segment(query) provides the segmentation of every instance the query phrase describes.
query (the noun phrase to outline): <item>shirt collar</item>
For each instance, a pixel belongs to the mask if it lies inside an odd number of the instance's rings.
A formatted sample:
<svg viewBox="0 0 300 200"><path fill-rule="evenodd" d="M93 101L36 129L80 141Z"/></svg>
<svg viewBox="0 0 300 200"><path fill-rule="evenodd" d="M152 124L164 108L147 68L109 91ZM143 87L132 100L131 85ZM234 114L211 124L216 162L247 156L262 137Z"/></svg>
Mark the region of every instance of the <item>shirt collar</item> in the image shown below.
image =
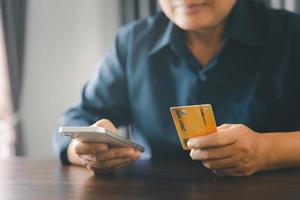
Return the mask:
<svg viewBox="0 0 300 200"><path fill-rule="evenodd" d="M263 28L261 23L261 19L258 18L253 10L255 9L249 0L237 0L236 4L228 17L228 21L225 30L225 34L228 39L234 39L239 41L247 45L254 46L262 46L264 43L262 30ZM169 20L165 29L162 33L158 38L158 40L154 42L153 46L150 48L149 55L152 55L161 50L165 47L177 41L178 35L182 35L183 31L179 27Z"/></svg>
<svg viewBox="0 0 300 200"><path fill-rule="evenodd" d="M154 54L162 49L166 46L167 46L171 43L172 43L176 30L175 29L176 25L173 22L169 21L164 31L161 31L162 33L154 43L154 44L151 48L149 52L149 56L150 55Z"/></svg>
<svg viewBox="0 0 300 200"><path fill-rule="evenodd" d="M228 18L228 22L226 26L225 33L229 39L234 39L239 41L247 45L252 46L260 46L264 45L263 32L262 19L260 19L259 14L255 12L257 9L255 3L251 2L248 0L237 0L237 2Z"/></svg>

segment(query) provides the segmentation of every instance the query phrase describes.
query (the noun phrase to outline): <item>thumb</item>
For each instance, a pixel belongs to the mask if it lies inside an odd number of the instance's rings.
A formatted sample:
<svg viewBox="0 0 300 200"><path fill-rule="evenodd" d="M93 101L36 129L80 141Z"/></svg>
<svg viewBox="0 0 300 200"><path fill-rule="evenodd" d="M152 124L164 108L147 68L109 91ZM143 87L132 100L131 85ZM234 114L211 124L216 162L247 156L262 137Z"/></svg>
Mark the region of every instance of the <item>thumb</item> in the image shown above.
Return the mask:
<svg viewBox="0 0 300 200"><path fill-rule="evenodd" d="M116 128L110 120L106 119L102 119L98 121L91 126L97 127L101 127L107 129L112 132L115 133L117 132L117 129Z"/></svg>

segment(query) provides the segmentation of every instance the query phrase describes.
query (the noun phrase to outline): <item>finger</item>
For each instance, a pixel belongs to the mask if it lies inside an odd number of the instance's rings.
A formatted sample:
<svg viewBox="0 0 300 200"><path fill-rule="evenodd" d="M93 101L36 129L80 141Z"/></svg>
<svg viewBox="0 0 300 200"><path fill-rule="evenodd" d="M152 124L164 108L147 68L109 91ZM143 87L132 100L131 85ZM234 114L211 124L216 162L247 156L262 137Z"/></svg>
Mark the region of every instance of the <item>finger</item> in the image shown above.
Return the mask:
<svg viewBox="0 0 300 200"><path fill-rule="evenodd" d="M217 148L201 149L193 149L190 151L190 155L193 160L211 160L228 158L233 156L234 152L232 145L230 145L226 146Z"/></svg>
<svg viewBox="0 0 300 200"><path fill-rule="evenodd" d="M80 158L86 161L95 161L93 162L97 161L95 155L79 155Z"/></svg>
<svg viewBox="0 0 300 200"><path fill-rule="evenodd" d="M82 165L86 167L87 167L88 163L88 159L87 161L86 159L81 157L80 155L79 158L79 159Z"/></svg>
<svg viewBox="0 0 300 200"><path fill-rule="evenodd" d="M79 142L75 147L75 153L78 155L94 155L100 152L106 151L108 148L107 144L101 143L87 143Z"/></svg>
<svg viewBox="0 0 300 200"><path fill-rule="evenodd" d="M125 162L114 167L112 168L115 170L121 169L122 168L133 163L133 161L131 160L127 162Z"/></svg>
<svg viewBox="0 0 300 200"><path fill-rule="evenodd" d="M96 157L98 162L102 162L108 160L119 158L130 158L135 160L140 158L140 152L135 150L132 148L113 148L111 149L110 149L97 155Z"/></svg>
<svg viewBox="0 0 300 200"><path fill-rule="evenodd" d="M223 159L219 159L206 161L202 161L203 165L207 168L210 169L218 170L216 169L225 169L232 168L236 167L236 165L231 158L227 158Z"/></svg>
<svg viewBox="0 0 300 200"><path fill-rule="evenodd" d="M232 144L236 142L236 138L233 136L229 134L225 134L222 130L217 131L217 132L202 136L200 136L189 139L187 144L190 149L202 149L211 148L220 147Z"/></svg>
<svg viewBox="0 0 300 200"><path fill-rule="evenodd" d="M140 150L136 149L134 149L135 153L134 151L134 156L132 157L130 157L132 161L134 161L140 159L141 155L141 154Z"/></svg>
<svg viewBox="0 0 300 200"><path fill-rule="evenodd" d="M217 129L227 129L232 127L232 124L222 124L222 125L217 127Z"/></svg>
<svg viewBox="0 0 300 200"><path fill-rule="evenodd" d="M84 166L88 169L91 169L94 164L96 161L86 160L88 159L81 158L81 161L83 165Z"/></svg>
<svg viewBox="0 0 300 200"><path fill-rule="evenodd" d="M118 131L117 130L115 126L114 126L112 122L106 119L102 119L98 121L91 126L100 127L102 127L107 129L114 133Z"/></svg>

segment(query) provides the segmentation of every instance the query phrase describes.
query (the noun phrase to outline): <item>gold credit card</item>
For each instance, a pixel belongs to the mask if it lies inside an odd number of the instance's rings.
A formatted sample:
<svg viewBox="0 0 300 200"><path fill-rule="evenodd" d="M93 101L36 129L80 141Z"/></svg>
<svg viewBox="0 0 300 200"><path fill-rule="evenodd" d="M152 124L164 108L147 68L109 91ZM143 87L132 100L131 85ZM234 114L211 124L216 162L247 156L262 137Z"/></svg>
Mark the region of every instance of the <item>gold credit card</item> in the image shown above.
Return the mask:
<svg viewBox="0 0 300 200"><path fill-rule="evenodd" d="M194 137L208 134L216 131L216 124L212 108L210 104L204 104L202 105L181 106L177 107L171 107L170 110L180 139L183 149L188 150L189 150L187 143L188 139Z"/></svg>

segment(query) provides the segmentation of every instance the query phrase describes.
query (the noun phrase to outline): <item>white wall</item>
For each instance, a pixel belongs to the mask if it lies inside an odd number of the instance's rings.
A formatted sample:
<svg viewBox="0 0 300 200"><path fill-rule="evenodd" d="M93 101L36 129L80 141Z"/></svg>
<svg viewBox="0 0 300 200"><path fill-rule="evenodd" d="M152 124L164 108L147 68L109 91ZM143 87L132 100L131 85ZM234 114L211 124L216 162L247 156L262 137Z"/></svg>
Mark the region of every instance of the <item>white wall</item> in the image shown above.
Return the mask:
<svg viewBox="0 0 300 200"><path fill-rule="evenodd" d="M52 132L56 125L58 119L64 110L78 99L81 89L84 83L91 75L97 63L106 50L110 47L116 33L118 25L118 13L117 0L29 0L27 22L25 58L25 70L20 115L22 122L24 134L26 155L33 157L53 157L52 142Z"/></svg>

